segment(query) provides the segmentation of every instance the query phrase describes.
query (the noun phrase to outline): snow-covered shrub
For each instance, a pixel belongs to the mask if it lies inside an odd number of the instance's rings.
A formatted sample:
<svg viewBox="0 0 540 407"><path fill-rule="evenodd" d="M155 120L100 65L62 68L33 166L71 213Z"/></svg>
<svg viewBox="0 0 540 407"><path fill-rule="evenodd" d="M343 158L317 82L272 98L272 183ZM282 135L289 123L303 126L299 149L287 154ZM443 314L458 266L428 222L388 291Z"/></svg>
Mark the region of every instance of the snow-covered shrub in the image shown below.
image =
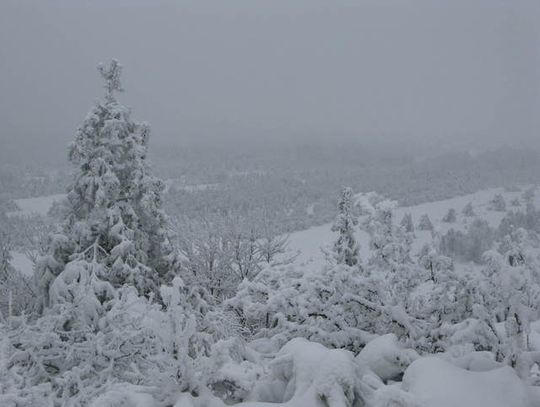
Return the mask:
<svg viewBox="0 0 540 407"><path fill-rule="evenodd" d="M400 223L400 226L405 229L406 233L410 233L414 232L414 227L412 219L412 215L409 213L405 213Z"/></svg>
<svg viewBox="0 0 540 407"><path fill-rule="evenodd" d="M513 207L519 207L521 206L521 202L520 202L519 198L515 198L510 201L510 205Z"/></svg>
<svg viewBox="0 0 540 407"><path fill-rule="evenodd" d="M240 285L237 295L225 303L236 312L242 322L255 338L267 337L281 344L292 338L300 336L333 348L343 348L358 352L374 335L395 332L402 338L414 342L424 337L428 324L418 318L425 317L427 300L422 283L429 280L429 274L412 265L397 272L388 271L366 275L354 267L339 265L313 269L289 266L264 269L253 281L245 281ZM419 290L417 296L411 294L417 286Z"/></svg>
<svg viewBox="0 0 540 407"><path fill-rule="evenodd" d="M442 219L442 222L448 223L452 223L456 222L456 211L454 208L450 208L447 212Z"/></svg>
<svg viewBox="0 0 540 407"><path fill-rule="evenodd" d="M472 203L470 202L465 205L465 206L462 210L462 214L466 217L470 217L475 216L475 214Z"/></svg>
<svg viewBox="0 0 540 407"><path fill-rule="evenodd" d="M397 337L393 334L386 334L374 339L367 344L356 357L356 362L363 367L368 369L379 377L382 381L394 380L399 379L409 365L419 357L417 352L411 349L406 349L398 342Z"/></svg>
<svg viewBox="0 0 540 407"><path fill-rule="evenodd" d="M507 212L501 221L497 230L499 238L504 238L505 236L510 234L519 228L522 228L530 232L539 233L540 231L540 211L537 211L534 205L529 203L526 206L525 212L518 210L511 210Z"/></svg>
<svg viewBox="0 0 540 407"><path fill-rule="evenodd" d="M363 329L376 321L369 322L371 317L365 311L365 306L371 302L362 299L362 294L365 290L365 278L361 276L357 268L343 265L336 265L314 270L292 266L269 267L265 269L252 281L245 280L240 286L237 295L225 303L236 312L242 322L252 333L255 338L264 337L271 337L281 345L292 338L300 336L334 348L343 348L358 351L372 336Z"/></svg>
<svg viewBox="0 0 540 407"><path fill-rule="evenodd" d="M492 199L490 202L490 206L489 206L491 210L503 212L506 211L506 202L502 194L496 194Z"/></svg>
<svg viewBox="0 0 540 407"><path fill-rule="evenodd" d="M364 222L364 226L370 235L370 247L373 253L368 262L368 269L373 271L377 270L381 270L393 272L398 272L403 269L412 262L410 256L410 248L413 236L401 227L396 227L393 223L393 210L395 207L395 202L384 200L371 207L371 212Z"/></svg>
<svg viewBox="0 0 540 407"><path fill-rule="evenodd" d="M359 374L358 367L354 360L352 353L343 350L333 349L328 349L319 344L310 342L302 338L296 338L287 343L279 352L270 365L271 369L269 377L261 379L261 385L270 382L280 381L284 390L274 402L288 402L292 405L303 405L337 407L342 406L360 406L363 400L359 384Z"/></svg>
<svg viewBox="0 0 540 407"><path fill-rule="evenodd" d="M177 236L177 241L180 254L180 261L186 276L186 282L192 281L203 287L220 302L234 295L239 285L244 278L253 279L263 266L273 265L288 264L298 255L288 252L288 236L277 234L276 229L268 219L254 219L252 225L237 217L207 214L203 219L194 220L184 218L176 220Z"/></svg>
<svg viewBox="0 0 540 407"><path fill-rule="evenodd" d="M238 338L232 337L216 342L212 347L210 354L202 363L202 371L204 372L205 384L211 389L212 393L228 404L243 401L248 397L255 387L256 383L263 376L264 371L260 357L257 353L248 347L245 342Z"/></svg>
<svg viewBox="0 0 540 407"><path fill-rule="evenodd" d="M133 287L126 287L111 292L112 287L93 278L91 268L79 265L78 270L73 263L55 283L51 288L55 292L53 304L39 319L32 321L22 317L13 320L11 330L4 327L8 343L2 348L8 353L7 372L12 377L11 386L6 392L29 402L35 394L43 394L55 403L68 406L87 405L118 383L146 386L153 397L162 402L180 391L189 391L205 384L204 379L197 374L199 361L210 352L212 344L219 338L207 318L208 310L200 309L201 301L193 299L194 293L185 287L177 277L171 286L162 286L161 293L166 308L139 295ZM74 295L75 303L67 300L69 295ZM62 287L58 287L58 281L62 281ZM86 281L77 285L77 280Z"/></svg>
<svg viewBox="0 0 540 407"><path fill-rule="evenodd" d="M427 214L423 214L420 218L418 225L418 230L428 231L432 231L433 230L433 226L431 221L428 215Z"/></svg>
<svg viewBox="0 0 540 407"><path fill-rule="evenodd" d="M527 189L523 192L521 196L522 200L526 203L532 203L534 200L537 188L533 186Z"/></svg>
<svg viewBox="0 0 540 407"><path fill-rule="evenodd" d="M454 265L452 259L449 257L441 255L433 244L426 243L421 249L418 255L418 264L425 268L429 272L431 280L437 283L443 275L451 273L454 269Z"/></svg>

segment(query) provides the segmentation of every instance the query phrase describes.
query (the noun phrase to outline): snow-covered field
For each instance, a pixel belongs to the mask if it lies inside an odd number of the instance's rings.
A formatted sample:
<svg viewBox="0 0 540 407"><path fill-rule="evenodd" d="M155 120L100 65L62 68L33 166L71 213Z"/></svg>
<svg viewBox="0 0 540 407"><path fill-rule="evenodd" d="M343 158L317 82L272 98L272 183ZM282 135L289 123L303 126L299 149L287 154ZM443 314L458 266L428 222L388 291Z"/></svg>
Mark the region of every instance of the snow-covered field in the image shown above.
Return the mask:
<svg viewBox="0 0 540 407"><path fill-rule="evenodd" d="M405 207L397 207L394 211L394 221L398 224L406 213L410 213L415 227L423 214L428 214L436 230L445 233L451 228L458 230L465 229L468 219L461 215L461 209L471 202L475 213L481 218L487 221L492 227L496 227L505 213L489 210L489 203L496 194L503 195L509 208L512 200L521 196L522 192L530 186L522 186L520 191L507 191L503 188L493 188L479 191L475 193L439 201L423 203L418 205ZM298 252L299 256L295 260L296 264L317 267L324 265L325 261L324 249L329 247L335 238L335 233L331 231L331 223L322 225L289 234L289 248L291 252ZM64 194L45 196L14 200L20 210L9 214L11 216L41 215L45 217L53 204L65 198ZM370 256L368 233L358 228L356 232L356 238L360 245L360 256L363 260ZM32 268L32 262L22 253L14 252L14 266L27 274ZM431 233L427 231L416 230L411 252L416 253L424 243L431 239ZM456 209L457 215L457 223L443 223L442 219L450 207ZM215 188L217 184L186 185L186 191L193 191L208 188ZM536 194L536 205L540 207L540 194Z"/></svg>
<svg viewBox="0 0 540 407"><path fill-rule="evenodd" d="M33 274L33 270L34 264L26 254L16 251L11 251L10 253L12 258L11 263L12 266L26 276L30 276Z"/></svg>
<svg viewBox="0 0 540 407"><path fill-rule="evenodd" d="M9 212L7 215L10 216L28 216L35 215L46 216L48 212L54 203L65 199L65 194L56 194L54 195L42 196L38 197L19 199L14 201L19 209L18 211Z"/></svg>
<svg viewBox="0 0 540 407"><path fill-rule="evenodd" d="M245 345L244 352L249 355L244 361L230 360L221 366L218 375L244 381L245 387L251 389L243 400L255 400L235 404L232 399L227 402L209 393L196 396L186 393L179 396L173 407L224 407L232 404L244 407L348 407L358 391L362 392L364 405L378 407L540 407L540 392L520 379L513 369L495 361L483 352L474 352L465 357L455 358L447 354L436 356L420 356L413 350L403 348L392 333L379 337L368 343L358 355L342 349L329 349L320 344L296 337L280 349L265 348L264 340ZM399 223L405 214L410 214L415 228L421 216L427 213L436 232L446 233L450 228L465 231L472 218L462 215L462 209L471 202L475 214L488 222L490 226L497 227L505 213L490 209L490 202L497 193L503 196L509 209L523 209L523 203L513 207L510 202L521 196L526 187L522 187L520 191L511 192L500 188L493 188L446 200L405 207L397 207L394 211L394 223ZM289 245L290 252L300 252L293 262L300 267L318 269L326 264L324 248L328 250L335 239L335 233L331 231L331 223L290 234ZM93 407L124 405L146 407L159 407L154 398L136 386L113 387L94 401ZM63 194L15 201L21 210L11 215L46 215L54 202L63 199ZM359 225L355 233L360 246L360 258L365 262L370 255L369 236ZM13 266L28 275L32 272L32 263L23 253L13 252ZM411 253L417 253L423 244L431 240L431 232L415 229ZM540 323L531 324L530 349L540 352ZM451 224L441 221L450 207L456 210L457 220ZM540 206L540 194L536 194L536 205ZM392 382L397 376L401 380Z"/></svg>
<svg viewBox="0 0 540 407"><path fill-rule="evenodd" d="M459 366L465 363L456 359L452 360L434 356L420 357L415 352L401 348L390 333L373 340L355 357L349 352L338 349L328 349L321 345L301 338L293 339L280 350L267 368L265 377L256 385L253 396L260 400L271 399L275 402L245 402L234 405L245 407L341 407L350 406L350 400L355 398L354 394L360 387L364 397L358 406L393 407L534 407L540 405L540 393L523 383L511 368L497 365L481 353L471 355L467 361L468 366ZM199 397L183 394L173 407L224 407L228 404L210 394L204 394ZM404 377L401 382L382 382L402 372Z"/></svg>
<svg viewBox="0 0 540 407"><path fill-rule="evenodd" d="M470 219L463 216L460 212L468 203L472 203L473 209L478 217L488 222L490 226L497 227L505 213L489 210L489 203L496 194L501 194L506 201L508 209L524 209L522 203L516 207L511 207L510 202L521 195L529 186L522 186L519 191L507 191L503 188L492 188L445 200L423 203L418 205L405 207L396 207L394 211L394 222L398 224L406 213L410 213L415 227L423 214L427 214L431 220L435 230L445 234L450 228L457 230L464 230ZM289 246L292 251L301 251L295 262L300 265L308 264L315 267L322 266L325 262L324 249L329 247L335 239L336 234L331 230L332 223L323 225L292 233L289 238ZM357 227L356 234L357 241L360 245L360 256L363 260L370 256L369 245L369 234ZM418 252L422 245L431 239L431 232L415 229L415 238L412 245L412 254ZM441 220L450 208L455 208L457 215L457 221L453 223L446 223ZM540 194L536 194L535 199L536 206L540 206Z"/></svg>

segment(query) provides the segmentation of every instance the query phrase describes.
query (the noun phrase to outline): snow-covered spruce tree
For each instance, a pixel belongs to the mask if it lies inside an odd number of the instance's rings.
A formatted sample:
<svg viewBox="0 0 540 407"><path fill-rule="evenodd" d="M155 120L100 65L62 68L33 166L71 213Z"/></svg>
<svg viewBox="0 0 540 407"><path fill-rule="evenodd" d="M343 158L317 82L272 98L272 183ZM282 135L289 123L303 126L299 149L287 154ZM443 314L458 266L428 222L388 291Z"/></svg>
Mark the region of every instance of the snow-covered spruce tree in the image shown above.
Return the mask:
<svg viewBox="0 0 540 407"><path fill-rule="evenodd" d="M421 216L418 225L418 229L420 230L427 231L431 231L433 230L433 226L431 221L428 215L426 214L425 214Z"/></svg>
<svg viewBox="0 0 540 407"><path fill-rule="evenodd" d="M454 208L450 208L443 218L442 217L442 222L449 223L454 223L456 220L456 212Z"/></svg>
<svg viewBox="0 0 540 407"><path fill-rule="evenodd" d="M156 402L148 405L171 405L177 392L194 390L204 385L204 378L195 374L196 366L209 351L216 338L230 333L230 322L210 310L197 289L186 287L178 276L174 279L171 286L161 286L163 306L138 295L135 287L125 286L116 290L108 283L100 281L96 275L100 272L98 264L81 261L70 263L51 287L51 297L54 305L34 322L22 317L13 318L9 330L0 322L0 333L6 340L3 351L7 356L6 375L9 379L4 393L0 392L0 405L13 405L6 402L12 399L18 400L18 405L51 406L134 405L130 398L130 392L144 393ZM104 398L115 400L107 403L97 402Z"/></svg>
<svg viewBox="0 0 540 407"><path fill-rule="evenodd" d="M531 187L529 188L523 192L521 197L524 203L533 203L534 201L535 196L536 192L536 187Z"/></svg>
<svg viewBox="0 0 540 407"><path fill-rule="evenodd" d="M404 228L404 230L408 233L413 233L414 231L414 227L412 219L412 215L409 213L405 213L400 223L400 226Z"/></svg>
<svg viewBox="0 0 540 407"><path fill-rule="evenodd" d="M371 327L367 331L374 331L382 334L381 330L391 331L413 344L417 337L422 336L419 322L411 312L414 302L414 298L411 294L417 286L428 279L426 271L413 264L410 254L411 242L411 233L407 233L403 227L395 225L393 221L393 210L396 204L394 201L383 200L367 208L369 213L364 225L370 234L370 245L372 252L365 271L366 278L364 295L364 311ZM367 302L371 303L368 307Z"/></svg>
<svg viewBox="0 0 540 407"><path fill-rule="evenodd" d="M393 213L396 203L392 201L384 200L375 205L371 213L365 222L365 226L370 234L370 246L373 252L372 256L369 260L369 265L371 269L395 272L404 268L411 263L410 253L411 239L411 234L406 232L404 228L400 226L398 227L393 224Z"/></svg>
<svg viewBox="0 0 540 407"><path fill-rule="evenodd" d="M452 259L439 253L436 245L430 242L424 245L418 254L418 264L424 268L429 272L429 277L433 282L437 283L443 274L453 271L454 267Z"/></svg>
<svg viewBox="0 0 540 407"><path fill-rule="evenodd" d="M506 211L506 202L502 194L496 194L490 202L490 208L491 210L503 212Z"/></svg>
<svg viewBox="0 0 540 407"><path fill-rule="evenodd" d="M345 264L352 267L358 264L358 256L359 248L354 235L354 227L359 223L353 212L352 197L353 193L351 187L346 187L342 190L338 204L338 214L331 229L334 232L338 232L338 238L334 244L333 250L334 252L334 258L337 264Z"/></svg>
<svg viewBox="0 0 540 407"><path fill-rule="evenodd" d="M88 258L94 252L98 252L98 260L105 270L99 278L117 287L127 284L135 286L140 294L158 293L159 285L172 279L177 267L176 259L169 240L166 217L161 208L161 194L165 185L151 174L146 158L150 129L148 125L135 122L130 118L130 110L119 103L115 94L123 90L120 83L121 65L114 59L108 67L100 65L99 70L105 81L105 98L93 107L77 131L69 150L69 160L76 167L73 182L69 188L64 213L65 222L58 233L50 237L49 254L39 261L36 272L37 283L43 297L41 307L49 305L49 286L75 256Z"/></svg>
<svg viewBox="0 0 540 407"><path fill-rule="evenodd" d="M472 203L470 202L468 202L462 210L462 214L466 217L470 217L475 216L475 214Z"/></svg>
<svg viewBox="0 0 540 407"><path fill-rule="evenodd" d="M522 228L520 228L505 236L499 244L498 251L504 256L507 263L509 265L512 267L516 267L525 264L526 258L525 249L524 245L527 240L527 231Z"/></svg>
<svg viewBox="0 0 540 407"><path fill-rule="evenodd" d="M501 255L494 251L487 251L484 258L486 264L482 271L485 277L481 286L483 302L479 304L489 311L493 326L500 322L504 323L504 333L499 333L499 343L497 347L497 359L506 363L515 368L518 373L522 378L526 378L529 374L530 363L529 358L529 344L530 322L538 318L540 306L540 286L538 282L538 266L532 258L520 256L520 262L510 261L517 251L514 245ZM520 240L520 236L513 236L509 240ZM503 246L507 246L508 241Z"/></svg>

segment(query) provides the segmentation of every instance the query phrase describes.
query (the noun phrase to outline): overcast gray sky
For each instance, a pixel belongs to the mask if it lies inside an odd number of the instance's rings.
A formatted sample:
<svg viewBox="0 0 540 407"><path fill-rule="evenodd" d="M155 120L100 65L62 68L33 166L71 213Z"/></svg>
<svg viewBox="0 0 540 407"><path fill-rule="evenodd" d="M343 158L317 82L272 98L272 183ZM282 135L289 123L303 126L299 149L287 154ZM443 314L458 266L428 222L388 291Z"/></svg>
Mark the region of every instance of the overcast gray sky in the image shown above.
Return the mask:
<svg viewBox="0 0 540 407"><path fill-rule="evenodd" d="M117 0L0 0L0 141L3 152L24 148L60 150L64 154L65 146L95 99L102 93L96 63L115 57L124 65L124 102L133 108L134 117L152 123L154 142L161 143L198 137L209 140L239 136L263 140L269 137L353 137L361 140L373 135L422 143L458 142L469 140L526 144L538 140L540 101L540 2L535 0L266 0L217 0L213 1Z"/></svg>

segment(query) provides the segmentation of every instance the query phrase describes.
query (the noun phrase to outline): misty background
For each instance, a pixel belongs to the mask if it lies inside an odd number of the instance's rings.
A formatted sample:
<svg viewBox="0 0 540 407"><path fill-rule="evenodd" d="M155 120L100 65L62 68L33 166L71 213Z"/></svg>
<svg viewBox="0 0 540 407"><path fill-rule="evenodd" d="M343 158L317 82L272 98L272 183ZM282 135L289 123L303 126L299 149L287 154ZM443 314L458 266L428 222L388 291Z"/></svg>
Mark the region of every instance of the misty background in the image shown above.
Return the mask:
<svg viewBox="0 0 540 407"><path fill-rule="evenodd" d="M276 1L237 0L227 1L104 0L92 1L53 0L39 1L0 1L0 157L4 163L65 165L66 146L91 105L103 93L95 65L116 57L124 66L124 93L120 99L133 109L134 118L152 123L152 155L170 154L174 158L183 152L244 151L249 154L271 150L301 152L305 146L353 144L365 151L370 149L420 155L453 151L479 151L505 145L521 148L538 147L540 83L539 34L540 3L534 0L466 0L451 1L403 0L325 1L316 0Z"/></svg>

